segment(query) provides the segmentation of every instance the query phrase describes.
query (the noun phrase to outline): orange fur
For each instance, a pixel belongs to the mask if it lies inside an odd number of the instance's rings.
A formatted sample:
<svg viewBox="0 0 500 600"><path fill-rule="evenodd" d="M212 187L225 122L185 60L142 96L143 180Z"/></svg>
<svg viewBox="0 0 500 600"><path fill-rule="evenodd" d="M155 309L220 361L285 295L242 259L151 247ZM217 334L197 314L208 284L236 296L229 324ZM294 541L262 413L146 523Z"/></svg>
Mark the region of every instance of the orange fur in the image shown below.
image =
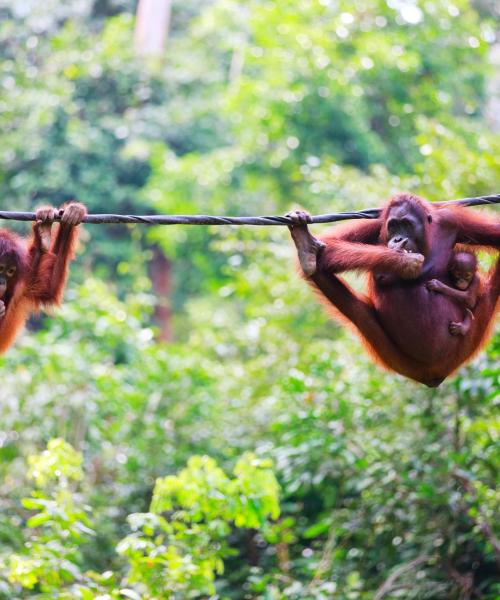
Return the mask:
<svg viewBox="0 0 500 600"><path fill-rule="evenodd" d="M68 272L69 263L73 257L78 235L78 227L64 223L59 224L48 251L43 249L39 232L40 223L34 223L32 237L28 240L23 239L8 230L0 229L0 260L12 260L17 266L17 275L8 281L6 293L3 300L6 308L5 314L0 320L0 353L5 352L10 346L31 312L36 312L43 307L55 306L61 303Z"/></svg>
<svg viewBox="0 0 500 600"><path fill-rule="evenodd" d="M407 193L395 196L383 209L379 218L367 221L359 221L335 227L319 238L325 245L317 254L317 270L307 280L331 315L358 335L371 356L380 365L429 386L434 387L478 353L490 336L495 316L500 308L500 259L497 254L500 247L500 222L466 208L439 208L416 196ZM448 332L449 322L459 320L462 313L455 301L426 289L426 282L433 278L447 278L449 260L455 246L471 251L471 246L497 251L496 264L490 273L481 280L472 326L467 334L461 337L453 336ZM406 210L421 226L423 233L418 250L426 257L420 275L405 270L414 258L387 247L388 237L387 224L389 213L393 208ZM367 295L357 293L337 274L353 270L367 273Z"/></svg>

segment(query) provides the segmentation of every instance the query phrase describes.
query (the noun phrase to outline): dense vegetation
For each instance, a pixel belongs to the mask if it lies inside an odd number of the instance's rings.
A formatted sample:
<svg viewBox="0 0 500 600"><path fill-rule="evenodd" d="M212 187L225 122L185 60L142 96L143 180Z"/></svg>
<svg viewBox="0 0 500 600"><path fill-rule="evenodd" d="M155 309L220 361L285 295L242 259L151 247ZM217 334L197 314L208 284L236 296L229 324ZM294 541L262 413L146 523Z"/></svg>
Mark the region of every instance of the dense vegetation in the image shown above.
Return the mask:
<svg viewBox="0 0 500 600"><path fill-rule="evenodd" d="M437 390L429 390L373 367L352 335L330 322L293 269L293 249L283 228L124 227L88 226L61 311L35 322L0 363L0 598L116 599L212 598L280 600L497 599L500 555L498 511L500 336L495 336L484 353ZM135 1L83 0L73 3L0 0L0 191L3 209L24 209L77 197L93 212L279 214L300 203L314 213L377 206L392 193L406 188L433 200L500 192L500 140L485 117L491 78L490 49L496 38L495 3L466 1L326 0L175 1L165 54L157 58L138 57L133 44ZM161 254L174 282L167 299L172 341L158 342L154 312L158 299L150 279L152 257Z"/></svg>

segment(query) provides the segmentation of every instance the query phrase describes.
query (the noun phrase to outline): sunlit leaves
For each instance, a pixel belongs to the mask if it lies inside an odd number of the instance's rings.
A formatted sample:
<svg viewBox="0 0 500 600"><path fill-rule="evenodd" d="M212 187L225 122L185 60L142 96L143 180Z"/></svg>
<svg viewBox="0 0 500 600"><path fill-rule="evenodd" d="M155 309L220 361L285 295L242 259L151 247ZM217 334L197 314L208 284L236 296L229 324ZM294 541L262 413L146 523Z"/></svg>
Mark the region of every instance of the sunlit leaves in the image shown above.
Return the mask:
<svg viewBox="0 0 500 600"><path fill-rule="evenodd" d="M68 482L73 480L77 481L81 479L83 475L81 466L83 460L82 455L74 450L71 446L61 439L54 439L49 442L47 449L39 455L33 455L28 457L28 463L30 467L28 475L35 480L39 487L45 487L50 481Z"/></svg>

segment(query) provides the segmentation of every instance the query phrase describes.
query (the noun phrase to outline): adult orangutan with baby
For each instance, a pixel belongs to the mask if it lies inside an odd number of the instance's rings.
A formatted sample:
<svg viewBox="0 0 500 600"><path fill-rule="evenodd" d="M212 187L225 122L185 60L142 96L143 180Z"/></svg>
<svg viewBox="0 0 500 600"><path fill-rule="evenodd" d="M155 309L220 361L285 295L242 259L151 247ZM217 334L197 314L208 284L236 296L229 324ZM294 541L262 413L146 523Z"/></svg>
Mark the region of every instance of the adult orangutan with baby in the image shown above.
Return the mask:
<svg viewBox="0 0 500 600"><path fill-rule="evenodd" d="M498 257L491 272L480 283L467 335L454 335L450 324L461 322L464 308L453 297L429 282L435 279L452 286L450 270L456 244L500 250L500 221L466 208L449 206L440 208L416 196L406 193L396 195L384 208L378 218L337 226L318 239L312 236L308 229L309 215L302 210L287 214L294 222L290 230L298 252L299 262L307 280L336 314L354 326L371 354L384 366L430 387L436 387L450 374L477 352L488 339L497 309L500 290L500 261ZM368 272L368 295L357 294L337 274L352 270Z"/></svg>

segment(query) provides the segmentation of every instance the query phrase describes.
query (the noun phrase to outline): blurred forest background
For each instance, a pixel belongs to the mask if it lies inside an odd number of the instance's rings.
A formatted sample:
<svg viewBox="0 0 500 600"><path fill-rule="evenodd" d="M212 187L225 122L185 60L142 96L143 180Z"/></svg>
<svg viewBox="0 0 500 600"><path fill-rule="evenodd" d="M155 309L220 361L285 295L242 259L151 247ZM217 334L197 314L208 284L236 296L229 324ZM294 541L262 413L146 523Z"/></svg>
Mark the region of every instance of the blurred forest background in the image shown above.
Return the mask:
<svg viewBox="0 0 500 600"><path fill-rule="evenodd" d="M472 364L434 391L374 368L355 339L328 319L294 269L294 251L285 228L87 226L61 311L34 320L13 349L0 360L0 598L95 599L371 599L498 600L499 536L500 334ZM281 214L299 204L314 213L378 206L396 191L411 190L433 201L500 192L498 3L493 0L203 0L173 0L163 47L152 50L135 32L137 4L132 0L0 0L0 208L23 211L77 197L93 212L142 213Z"/></svg>

